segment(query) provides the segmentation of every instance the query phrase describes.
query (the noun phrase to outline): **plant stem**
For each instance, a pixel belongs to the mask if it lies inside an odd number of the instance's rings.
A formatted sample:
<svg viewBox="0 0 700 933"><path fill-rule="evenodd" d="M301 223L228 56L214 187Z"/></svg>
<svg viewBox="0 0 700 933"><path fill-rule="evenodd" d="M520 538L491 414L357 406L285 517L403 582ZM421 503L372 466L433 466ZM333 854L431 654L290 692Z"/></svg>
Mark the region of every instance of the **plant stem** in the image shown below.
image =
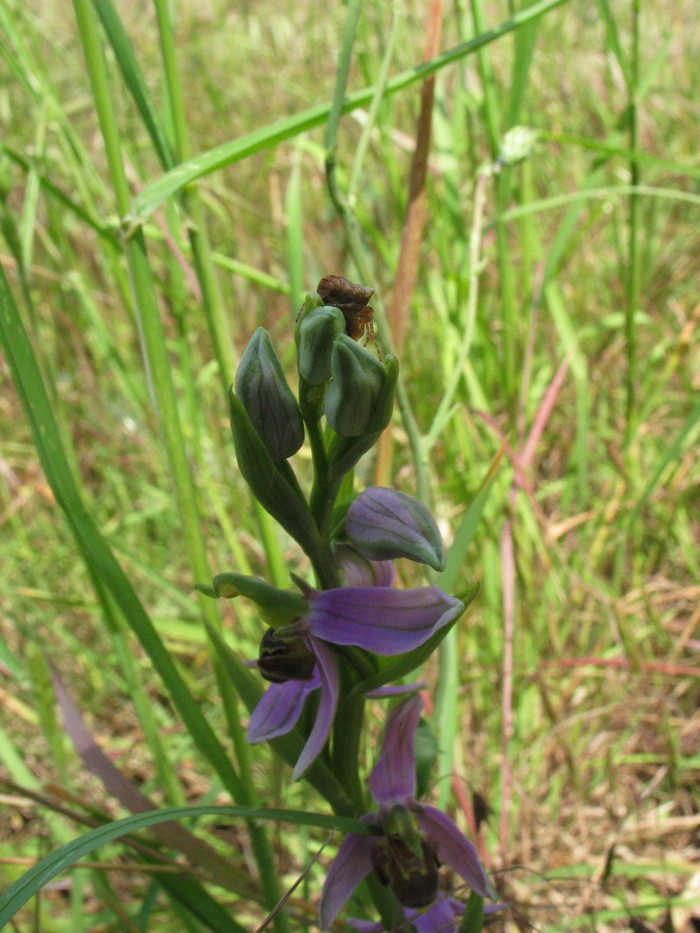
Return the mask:
<svg viewBox="0 0 700 933"><path fill-rule="evenodd" d="M632 48L630 58L630 79L628 89L629 138L630 160L629 165L631 188L629 199L629 235L625 325L627 365L626 384L626 417L625 442L628 447L635 433L636 423L636 394L637 362L635 320L639 294L640 274L638 249L639 235L639 196L636 190L640 182L640 165L635 157L638 146L638 129L637 92L639 76L639 32L640 0L631 0L632 24Z"/></svg>

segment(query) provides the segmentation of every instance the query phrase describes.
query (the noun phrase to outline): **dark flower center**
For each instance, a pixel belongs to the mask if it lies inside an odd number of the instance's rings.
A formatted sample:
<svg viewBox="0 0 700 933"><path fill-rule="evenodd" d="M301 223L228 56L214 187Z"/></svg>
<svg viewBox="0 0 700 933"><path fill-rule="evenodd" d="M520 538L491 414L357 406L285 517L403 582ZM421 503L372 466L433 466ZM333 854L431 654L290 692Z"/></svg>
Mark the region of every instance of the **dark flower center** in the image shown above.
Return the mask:
<svg viewBox="0 0 700 933"><path fill-rule="evenodd" d="M274 628L268 628L261 641L258 663L258 667L263 677L274 683L282 683L292 680L311 680L316 662L314 654L307 646L302 638L298 636L288 637L280 637Z"/></svg>
<svg viewBox="0 0 700 933"><path fill-rule="evenodd" d="M376 841L371 852L372 865L381 882L391 888L402 906L417 909L427 907L435 901L439 886L439 862L433 847L421 834L415 822L415 818L405 806L393 807L384 822L384 836Z"/></svg>

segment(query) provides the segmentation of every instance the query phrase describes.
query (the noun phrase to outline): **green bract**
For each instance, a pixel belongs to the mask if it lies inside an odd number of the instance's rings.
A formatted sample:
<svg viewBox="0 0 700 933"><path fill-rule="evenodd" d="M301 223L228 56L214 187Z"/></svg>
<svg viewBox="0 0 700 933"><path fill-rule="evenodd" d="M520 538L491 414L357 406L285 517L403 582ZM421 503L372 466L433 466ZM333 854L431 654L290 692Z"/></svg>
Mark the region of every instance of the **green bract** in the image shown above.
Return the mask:
<svg viewBox="0 0 700 933"><path fill-rule="evenodd" d="M292 482L293 474L286 460L278 467L273 460L267 448L252 423L242 402L231 389L229 393L229 403L231 427L240 472L257 500L301 546L309 554L314 553L320 544L320 537L314 520L297 486ZM282 467L287 469L290 479L283 473Z"/></svg>
<svg viewBox="0 0 700 933"><path fill-rule="evenodd" d="M289 624L305 613L307 606L306 600L300 593L277 588L255 577L233 572L227 572L215 575L212 585L197 584L196 588L207 595L213 597L234 598L242 595L255 602L260 611L261 618L270 626L277 627Z"/></svg>

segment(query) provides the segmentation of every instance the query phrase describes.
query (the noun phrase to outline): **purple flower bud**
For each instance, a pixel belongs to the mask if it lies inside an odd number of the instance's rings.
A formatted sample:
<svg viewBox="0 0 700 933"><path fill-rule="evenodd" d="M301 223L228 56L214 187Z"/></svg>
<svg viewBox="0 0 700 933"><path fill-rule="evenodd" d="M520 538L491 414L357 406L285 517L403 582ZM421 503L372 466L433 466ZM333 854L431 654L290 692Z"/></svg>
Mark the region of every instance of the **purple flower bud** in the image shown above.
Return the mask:
<svg viewBox="0 0 700 933"><path fill-rule="evenodd" d="M373 560L384 560L403 557L426 564L439 571L445 567L445 555L441 534L430 512L421 502L406 494L396 490L380 487L368 487L354 500L347 513L345 524L346 533L351 543L359 553Z"/></svg>
<svg viewBox="0 0 700 933"><path fill-rule="evenodd" d="M236 393L246 410L253 425L265 444L274 462L289 458L301 447L304 437L303 422L298 404L288 384L267 332L262 328L257 328L244 353L237 371L235 385Z"/></svg>

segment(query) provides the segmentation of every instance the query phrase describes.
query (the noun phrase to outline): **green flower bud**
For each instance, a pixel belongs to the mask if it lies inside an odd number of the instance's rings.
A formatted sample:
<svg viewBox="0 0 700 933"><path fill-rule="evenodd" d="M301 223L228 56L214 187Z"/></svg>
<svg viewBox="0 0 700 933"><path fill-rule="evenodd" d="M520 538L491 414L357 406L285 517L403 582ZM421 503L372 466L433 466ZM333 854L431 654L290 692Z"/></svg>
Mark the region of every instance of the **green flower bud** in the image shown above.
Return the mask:
<svg viewBox="0 0 700 933"><path fill-rule="evenodd" d="M255 428L269 451L273 461L280 461L288 458L298 451L304 440L304 429L299 406L288 384L267 332L260 326L255 332L242 357L236 376L236 393L243 404Z"/></svg>
<svg viewBox="0 0 700 933"><path fill-rule="evenodd" d="M343 333L334 341L331 362L331 380L325 396L325 412L327 420L335 432L344 437L357 437L371 431L374 418L386 381L385 368L375 355Z"/></svg>
<svg viewBox="0 0 700 933"><path fill-rule="evenodd" d="M220 573L214 577L212 585L196 584L196 589L213 598L235 598L239 596L247 597L257 605L262 619L271 627L286 626L300 617L307 611L307 602L301 594L295 591L282 590L254 577L234 572Z"/></svg>
<svg viewBox="0 0 700 933"><path fill-rule="evenodd" d="M362 456L372 448L391 420L396 386L399 370L399 364L396 357L388 354L383 365L385 376L384 383L368 426L366 433L356 437L338 435L331 440L328 453L329 477L334 480L351 470Z"/></svg>
<svg viewBox="0 0 700 933"><path fill-rule="evenodd" d="M299 327L298 354L298 367L301 377L310 385L314 386L323 384L330 378L332 353L334 342L337 336L345 331L345 319L341 310L334 307L317 307L305 316Z"/></svg>
<svg viewBox="0 0 700 933"><path fill-rule="evenodd" d="M285 460L275 464L268 449L253 425L244 405L231 388L229 395L229 404L231 428L240 472L257 500L301 546L307 554L314 553L320 544L318 529L299 488L290 465Z"/></svg>

